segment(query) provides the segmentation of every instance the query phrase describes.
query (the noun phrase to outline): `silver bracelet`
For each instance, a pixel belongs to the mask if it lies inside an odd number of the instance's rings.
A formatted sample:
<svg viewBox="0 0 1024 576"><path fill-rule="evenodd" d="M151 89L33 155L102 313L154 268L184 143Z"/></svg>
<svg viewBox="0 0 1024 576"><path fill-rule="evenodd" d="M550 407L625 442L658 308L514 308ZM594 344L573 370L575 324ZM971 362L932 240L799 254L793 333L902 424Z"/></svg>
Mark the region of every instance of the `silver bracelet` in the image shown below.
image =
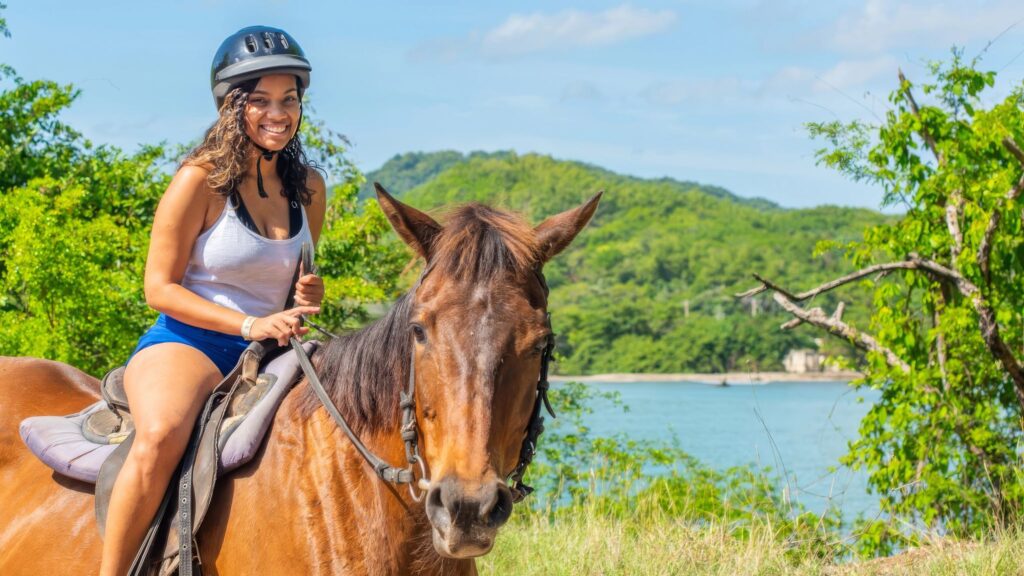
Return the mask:
<svg viewBox="0 0 1024 576"><path fill-rule="evenodd" d="M252 341L251 335L251 331L254 324L257 318L253 316L247 316L243 322L241 326L241 335L245 341Z"/></svg>

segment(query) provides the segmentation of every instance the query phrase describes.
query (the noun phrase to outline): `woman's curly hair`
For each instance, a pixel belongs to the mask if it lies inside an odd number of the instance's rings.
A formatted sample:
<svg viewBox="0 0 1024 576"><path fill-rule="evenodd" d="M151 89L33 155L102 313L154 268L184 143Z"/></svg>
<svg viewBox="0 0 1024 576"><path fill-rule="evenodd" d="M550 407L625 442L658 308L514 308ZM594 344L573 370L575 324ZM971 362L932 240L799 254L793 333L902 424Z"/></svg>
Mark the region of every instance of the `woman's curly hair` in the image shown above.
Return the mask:
<svg viewBox="0 0 1024 576"><path fill-rule="evenodd" d="M212 167L207 179L208 185L217 193L226 197L235 192L243 179L252 153L255 147L245 131L245 108L250 95L260 79L253 79L240 84L226 94L217 120L206 132L202 142L185 157L181 165ZM308 168L315 166L308 160L297 133L277 155L276 169L283 185L281 193L285 197L298 199L303 205L310 205L312 193L307 186ZM302 92L301 82L299 86L300 100Z"/></svg>

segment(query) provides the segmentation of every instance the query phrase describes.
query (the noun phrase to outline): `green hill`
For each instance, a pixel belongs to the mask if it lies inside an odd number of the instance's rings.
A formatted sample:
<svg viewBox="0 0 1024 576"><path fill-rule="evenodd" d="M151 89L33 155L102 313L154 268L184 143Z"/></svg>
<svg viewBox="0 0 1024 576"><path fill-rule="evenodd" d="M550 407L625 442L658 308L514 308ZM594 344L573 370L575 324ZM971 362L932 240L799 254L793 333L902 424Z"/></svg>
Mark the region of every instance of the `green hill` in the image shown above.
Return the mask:
<svg viewBox="0 0 1024 576"><path fill-rule="evenodd" d="M359 191L359 199L374 197L373 182L381 182L394 195L400 195L431 179L453 165L472 159L485 158L499 158L516 156L514 152L508 151L488 152L476 151L466 154L451 150L434 152L412 152L396 155L390 159L380 168L366 174L366 182Z"/></svg>
<svg viewBox="0 0 1024 576"><path fill-rule="evenodd" d="M561 161L540 155L505 152L464 156L457 153L400 155L370 176L391 189L391 177L406 201L427 210L475 200L519 211L533 222L578 204L600 189L606 191L596 217L567 252L547 266L555 330L559 333L560 373L778 370L788 349L815 346L813 339L821 334L807 328L783 332L777 327L790 318L765 296L740 302L733 295L754 285L750 273L757 271L799 290L846 271L846 265L835 251L813 258L814 245L823 240L845 242L860 238L865 227L884 221L884 215L865 209L826 206L810 209L785 209L765 200L740 198L723 189L667 179L651 180L625 176L579 162ZM827 295L812 304L830 310L841 297L847 302L847 321L866 319L867 297L857 290Z"/></svg>

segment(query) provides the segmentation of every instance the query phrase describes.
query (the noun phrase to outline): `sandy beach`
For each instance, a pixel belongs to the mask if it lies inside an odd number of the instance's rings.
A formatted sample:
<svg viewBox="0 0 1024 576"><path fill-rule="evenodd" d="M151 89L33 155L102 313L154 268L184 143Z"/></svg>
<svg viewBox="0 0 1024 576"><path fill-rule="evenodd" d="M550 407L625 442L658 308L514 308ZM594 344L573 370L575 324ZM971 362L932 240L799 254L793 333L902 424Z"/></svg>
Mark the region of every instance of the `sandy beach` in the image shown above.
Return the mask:
<svg viewBox="0 0 1024 576"><path fill-rule="evenodd" d="M589 375L551 375L550 380L556 382L570 381L608 383L633 382L692 382L710 384L728 384L732 385L757 384L776 382L826 382L849 381L862 376L859 372L842 371L838 372L795 373L779 372L741 372L719 373L679 373L663 374L641 373L620 373Z"/></svg>

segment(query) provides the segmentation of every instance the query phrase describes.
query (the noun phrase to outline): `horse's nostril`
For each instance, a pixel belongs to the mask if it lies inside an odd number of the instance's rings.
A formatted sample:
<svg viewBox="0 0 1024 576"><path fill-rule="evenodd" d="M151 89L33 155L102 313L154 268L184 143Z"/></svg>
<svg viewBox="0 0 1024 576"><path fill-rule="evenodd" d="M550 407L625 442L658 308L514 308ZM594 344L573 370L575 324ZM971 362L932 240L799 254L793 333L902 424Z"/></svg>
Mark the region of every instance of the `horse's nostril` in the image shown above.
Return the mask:
<svg viewBox="0 0 1024 576"><path fill-rule="evenodd" d="M503 483L496 482L485 498L481 499L480 518L487 526L497 528L503 525L511 515L513 503L511 492L509 488Z"/></svg>
<svg viewBox="0 0 1024 576"><path fill-rule="evenodd" d="M429 490L425 505L428 517L432 525L442 532L446 532L451 525L453 517L445 505L441 487L435 486Z"/></svg>

